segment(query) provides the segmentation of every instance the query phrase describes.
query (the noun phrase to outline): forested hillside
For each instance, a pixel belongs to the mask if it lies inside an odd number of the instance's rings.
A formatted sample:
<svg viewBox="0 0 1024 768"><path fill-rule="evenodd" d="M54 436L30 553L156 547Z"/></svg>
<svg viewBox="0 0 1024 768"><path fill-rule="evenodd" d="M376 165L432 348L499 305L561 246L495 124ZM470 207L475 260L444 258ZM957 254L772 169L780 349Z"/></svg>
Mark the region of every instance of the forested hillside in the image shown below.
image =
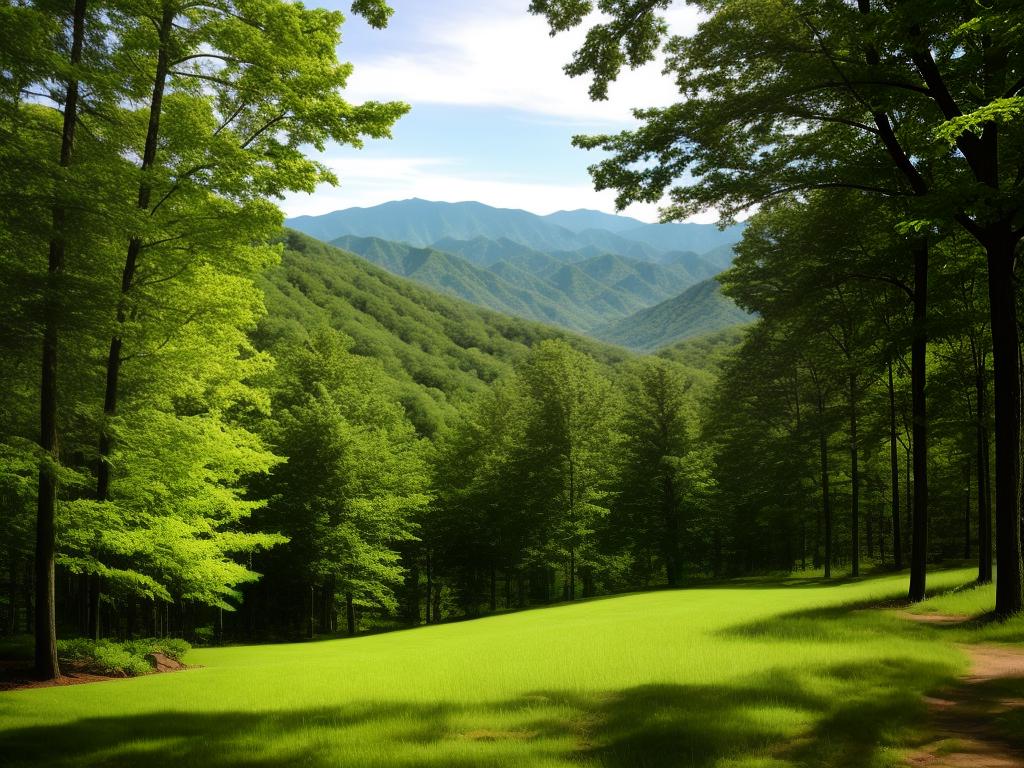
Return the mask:
<svg viewBox="0 0 1024 768"><path fill-rule="evenodd" d="M405 276L441 292L456 296L493 310L578 331L587 332L643 308L675 296L698 281L685 266L677 264L662 265L611 254L588 255L580 252L541 253L507 241L503 243L487 240L464 241L446 240L431 248L419 248L381 239L345 236L333 240L332 244L358 254L395 274ZM702 275L713 269L694 256L690 266ZM443 246L472 256L468 259L439 249Z"/></svg>
<svg viewBox="0 0 1024 768"><path fill-rule="evenodd" d="M586 210L564 211L544 217L517 210L498 209L476 203L451 204L411 199L367 209L349 209L314 217L302 217L289 221L304 232L356 253L396 274L496 311L556 325L644 352L744 320L745 314L711 286L696 287L732 264L734 242L742 233L742 224L724 229L699 224L645 224L635 219Z"/></svg>
<svg viewBox="0 0 1024 768"><path fill-rule="evenodd" d="M512 365L543 339L562 339L606 363L618 363L630 357L626 351L546 326L520 320L434 293L376 267L358 257L295 232L287 232L280 265L273 267L261 280L268 312L254 335L260 348L301 345L311 331L326 327L351 339L351 353L380 361L411 418L422 432L430 435L465 402L512 369Z"/></svg>
<svg viewBox="0 0 1024 768"><path fill-rule="evenodd" d="M618 345L642 351L655 351L680 340L715 332L719 330L750 321L751 315L736 305L733 300L722 294L718 280L708 279L688 288L679 295L617 321L594 329L593 334L597 337Z"/></svg>

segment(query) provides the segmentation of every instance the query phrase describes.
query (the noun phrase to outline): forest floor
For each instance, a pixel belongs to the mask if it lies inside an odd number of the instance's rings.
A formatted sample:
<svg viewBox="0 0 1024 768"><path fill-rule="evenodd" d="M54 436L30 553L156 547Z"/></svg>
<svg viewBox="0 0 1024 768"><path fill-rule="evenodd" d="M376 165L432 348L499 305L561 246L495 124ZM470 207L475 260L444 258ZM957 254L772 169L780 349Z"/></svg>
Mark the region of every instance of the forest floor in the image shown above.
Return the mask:
<svg viewBox="0 0 1024 768"><path fill-rule="evenodd" d="M1024 638L1024 618L1002 623L944 620L941 616L981 617L992 604L992 587L972 588L969 570L930 574L934 598L908 609L898 603L907 586L905 574L826 582L817 579L751 580L698 589L668 590L612 597L374 636L296 644L195 649L185 660L202 668L97 684L0 692L0 762L7 766L207 767L460 768L491 766L765 768L923 766L927 768L1008 768L1024 733L1024 669L1015 667ZM931 618L908 622L902 611Z"/></svg>

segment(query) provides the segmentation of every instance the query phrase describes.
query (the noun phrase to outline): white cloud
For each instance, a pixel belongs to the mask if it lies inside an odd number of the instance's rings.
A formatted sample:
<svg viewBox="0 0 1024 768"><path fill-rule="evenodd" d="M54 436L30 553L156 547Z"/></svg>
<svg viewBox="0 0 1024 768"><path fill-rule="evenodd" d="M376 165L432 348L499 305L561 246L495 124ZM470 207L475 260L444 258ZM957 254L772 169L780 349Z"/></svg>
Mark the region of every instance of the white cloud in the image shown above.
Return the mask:
<svg viewBox="0 0 1024 768"><path fill-rule="evenodd" d="M422 40L430 42L406 53L359 58L346 94L354 100L395 99L417 104L424 103L502 107L577 121L629 122L632 107L665 106L678 96L670 80L661 74L660 62L623 73L611 88L609 101L592 103L587 95L588 78L570 78L561 70L583 39L582 28L551 38L545 20L526 14L523 3L485 3L486 11L476 15L458 14L445 18L441 6L422 33ZM695 27L698 12L686 5L669 13L673 31L690 31Z"/></svg>
<svg viewBox="0 0 1024 768"><path fill-rule="evenodd" d="M541 183L511 178L498 178L463 172L457 161L445 158L413 157L377 158L349 156L339 159L325 159L342 181L338 188L322 185L313 195L290 194L281 205L288 216L316 215L351 207L369 207L393 200L416 197L436 201L455 202L474 200L499 208L522 208L541 215L561 210L585 208L614 212L614 193L595 191L589 183ZM622 213L646 221L657 221L657 205L632 205ZM714 214L691 219L704 222L716 220Z"/></svg>

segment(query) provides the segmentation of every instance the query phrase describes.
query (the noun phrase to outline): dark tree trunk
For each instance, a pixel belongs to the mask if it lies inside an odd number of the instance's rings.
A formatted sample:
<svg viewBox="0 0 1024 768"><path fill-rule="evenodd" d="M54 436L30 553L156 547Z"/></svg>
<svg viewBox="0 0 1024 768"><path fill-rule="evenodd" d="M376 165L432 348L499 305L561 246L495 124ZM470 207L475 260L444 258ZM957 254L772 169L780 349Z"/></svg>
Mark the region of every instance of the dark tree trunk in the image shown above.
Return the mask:
<svg viewBox="0 0 1024 768"><path fill-rule="evenodd" d="M890 445L890 472L892 512L893 547L894 566L900 571L903 567L903 557L900 510L899 469L896 424L896 414L895 395L892 366L892 361L888 362L888 377Z"/></svg>
<svg viewBox="0 0 1024 768"><path fill-rule="evenodd" d="M1016 283L1014 275L1014 253L1016 244L1007 225L1003 231L991 233L986 246L988 265L990 311L993 352L995 422L995 539L997 568L995 612L998 617L1007 617L1020 611L1022 606L1022 573L1020 531L1020 428L1021 406L1020 353L1016 301Z"/></svg>
<svg viewBox="0 0 1024 768"><path fill-rule="evenodd" d="M347 592L345 596L347 631L350 637L356 633L356 625L355 610L352 592Z"/></svg>
<svg viewBox="0 0 1024 768"><path fill-rule="evenodd" d="M497 603L497 574L493 561L490 566L489 575L489 610L492 614L496 611Z"/></svg>
<svg viewBox="0 0 1024 768"><path fill-rule="evenodd" d="M848 395L849 399L851 482L851 575L855 577L859 575L860 552L859 529L859 492L860 488L859 475L856 398L856 377L851 372L848 383L849 388Z"/></svg>
<svg viewBox="0 0 1024 768"><path fill-rule="evenodd" d="M990 487L990 473L987 419L988 414L987 395L987 387L983 373L976 377L977 428L976 426L977 472L978 563L978 582L983 584L992 582L993 563L992 558L992 518Z"/></svg>
<svg viewBox="0 0 1024 768"><path fill-rule="evenodd" d="M59 455L57 415L58 407L58 362L60 302L56 296L65 267L65 243L66 211L62 202L57 200L52 209L53 234L49 244L48 267L48 285L46 291L40 386L40 447L45 455L39 466L35 559L35 673L42 679L52 679L61 677L56 648L55 605L55 524ZM59 166L66 169L71 164L77 121L79 82L74 78L68 82L64 104ZM73 12L70 63L74 69L81 62L85 30L86 0L75 0Z"/></svg>
<svg viewBox="0 0 1024 768"><path fill-rule="evenodd" d="M801 571L806 571L807 564L806 559L807 546L806 523L806 519L802 518L800 528L801 546L800 544L801 554Z"/></svg>
<svg viewBox="0 0 1024 768"><path fill-rule="evenodd" d="M832 516L830 496L829 468L827 436L824 423L821 423L819 429L819 442L821 477L822 503L824 522L824 578L831 578L832 553ZM818 406L819 417L823 420L824 412L824 403L822 397L819 393Z"/></svg>
<svg viewBox="0 0 1024 768"><path fill-rule="evenodd" d="M11 635L15 635L17 630L18 600L18 580L17 576L19 560L12 546L9 555L8 570L9 574L8 593L8 600L9 610L5 627L6 634Z"/></svg>
<svg viewBox="0 0 1024 768"><path fill-rule="evenodd" d="M678 587L680 576L680 561L679 522L673 481L671 476L666 472L662 481L662 501L665 530L664 553L667 584L671 587Z"/></svg>
<svg viewBox="0 0 1024 768"><path fill-rule="evenodd" d="M969 455L965 467L965 481L966 485L965 489L964 512L964 559L971 559L971 490L970 486L972 475L972 463Z"/></svg>
<svg viewBox="0 0 1024 768"><path fill-rule="evenodd" d="M443 583L437 585L435 588L432 600L432 620L435 624L441 621L441 606L442 592L444 587Z"/></svg>
<svg viewBox="0 0 1024 768"><path fill-rule="evenodd" d="M878 519L878 543L879 561L884 567L885 559L885 521L884 504L879 506Z"/></svg>
<svg viewBox="0 0 1024 768"><path fill-rule="evenodd" d="M102 586L101 577L97 574L90 574L89 579L88 602L88 617L89 623L87 636L94 640L99 640L101 635L100 616L101 594Z"/></svg>
<svg viewBox="0 0 1024 768"><path fill-rule="evenodd" d="M433 569L431 551L428 547L427 552L427 577L425 609L425 623L429 625L432 621L432 613L431 611L434 587L433 582Z"/></svg>
<svg viewBox="0 0 1024 768"><path fill-rule="evenodd" d="M874 532L873 528L874 522L871 514L869 512L864 515L865 529L865 539L867 556L870 560L874 555Z"/></svg>
<svg viewBox="0 0 1024 768"><path fill-rule="evenodd" d="M912 603L925 599L926 583L928 520L928 499L927 466L928 449L926 396L927 312L928 245L925 241L913 244L914 274L913 326L911 348L912 430L914 490L910 587L908 595Z"/></svg>
<svg viewBox="0 0 1024 768"><path fill-rule="evenodd" d="M315 617L316 609L315 588L312 584L309 588L309 607L307 633L309 638L311 639L315 637Z"/></svg>

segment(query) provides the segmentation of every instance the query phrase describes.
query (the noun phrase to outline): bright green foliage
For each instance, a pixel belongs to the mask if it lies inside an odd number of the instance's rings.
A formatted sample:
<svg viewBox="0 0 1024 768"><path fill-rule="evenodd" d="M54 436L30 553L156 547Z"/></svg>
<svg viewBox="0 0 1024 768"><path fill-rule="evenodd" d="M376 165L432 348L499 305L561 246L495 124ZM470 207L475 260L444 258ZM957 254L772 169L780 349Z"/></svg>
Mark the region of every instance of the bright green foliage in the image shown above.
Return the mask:
<svg viewBox="0 0 1024 768"><path fill-rule="evenodd" d="M675 297L637 312L599 329L598 334L602 339L634 349L651 352L661 349L671 342L696 337L726 327L748 322L751 316L721 291L721 287L716 279L709 279L693 285Z"/></svg>
<svg viewBox="0 0 1024 768"><path fill-rule="evenodd" d="M512 462L521 466L529 479L521 491L525 505L538 517L535 543L527 557L537 564L559 564L567 571L568 599L574 599L577 571L583 576L585 594L592 593L594 581L607 566L598 553L594 534L608 513L609 471L619 438L616 428L620 407L616 393L592 360L563 343L553 341L540 343L515 372L521 400L513 418L521 425L521 444L513 446Z"/></svg>
<svg viewBox="0 0 1024 768"><path fill-rule="evenodd" d="M395 546L415 537L415 518L428 502L425 445L405 416L378 362L350 354L346 338L326 330L313 333L301 347L278 349L279 366L273 386L274 418L266 423L267 436L276 450L288 457L259 488L272 501L257 520L290 536L289 549L268 561L278 568L288 567L287 577L329 589L332 602L336 594L351 595L358 605L392 611L396 606L393 589L402 581L403 570Z"/></svg>
<svg viewBox="0 0 1024 768"><path fill-rule="evenodd" d="M620 429L628 439L622 441L618 489L612 538L620 545L630 547L639 580L644 584L652 578L652 565L664 570L668 585L679 585L685 563L704 565L703 533L711 518L714 483L707 447L697 444L696 406L683 368L661 359L645 359L629 370L625 395L625 413Z"/></svg>
<svg viewBox="0 0 1024 768"><path fill-rule="evenodd" d="M431 435L473 395L483 392L487 385L510 371L514 362L527 354L529 347L544 339L566 338L573 346L606 363L628 358L627 352L547 326L505 316L432 292L374 266L357 257L294 232L287 233L282 265L270 271L263 281L269 313L256 335L257 344L264 347L303 342L307 329L326 326L342 332L353 340L352 353L379 360L390 378L394 379L403 405L421 433Z"/></svg>
<svg viewBox="0 0 1024 768"><path fill-rule="evenodd" d="M145 638L121 642L106 640L93 641L84 639L63 640L58 642L58 652L62 662L70 662L80 669L94 674L131 677L152 673L153 667L145 657L149 654L160 653L176 661L181 661L192 647L186 642L179 639L169 639Z"/></svg>

